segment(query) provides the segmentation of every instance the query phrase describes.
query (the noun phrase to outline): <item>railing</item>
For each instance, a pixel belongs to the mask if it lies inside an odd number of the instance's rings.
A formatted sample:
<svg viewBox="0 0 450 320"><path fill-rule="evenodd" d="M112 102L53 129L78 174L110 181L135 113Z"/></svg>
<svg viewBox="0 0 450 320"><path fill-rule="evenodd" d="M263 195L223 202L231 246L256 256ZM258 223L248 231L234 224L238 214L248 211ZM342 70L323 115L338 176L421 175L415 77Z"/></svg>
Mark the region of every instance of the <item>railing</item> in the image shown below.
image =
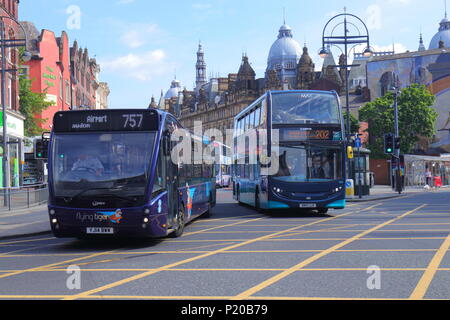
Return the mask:
<svg viewBox="0 0 450 320"><path fill-rule="evenodd" d="M12 210L28 208L45 204L48 200L48 184L39 184L37 185L32 185L24 187L16 188L11 188L8 190L4 188L0 188L0 211L5 210ZM5 196L8 197L8 201L5 203Z"/></svg>

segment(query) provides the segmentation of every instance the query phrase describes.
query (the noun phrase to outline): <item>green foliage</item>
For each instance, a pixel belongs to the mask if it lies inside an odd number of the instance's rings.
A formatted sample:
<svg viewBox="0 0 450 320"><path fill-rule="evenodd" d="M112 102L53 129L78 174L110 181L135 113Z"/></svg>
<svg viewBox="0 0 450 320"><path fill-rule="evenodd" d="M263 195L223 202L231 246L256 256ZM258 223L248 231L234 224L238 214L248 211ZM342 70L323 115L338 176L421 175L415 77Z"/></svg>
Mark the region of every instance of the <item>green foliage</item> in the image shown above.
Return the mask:
<svg viewBox="0 0 450 320"><path fill-rule="evenodd" d="M419 141L419 137L432 138L435 133L435 125L438 114L432 107L435 101L435 96L423 85L414 84L409 87L402 90L398 97L399 123L399 133L401 140L401 153L406 154L412 152L416 143ZM394 133L394 93L387 93L386 95L367 104L360 110L360 120L368 122L369 126L367 130L371 138L368 147L372 152L371 155L375 158L385 158L383 151L384 133Z"/></svg>
<svg viewBox="0 0 450 320"><path fill-rule="evenodd" d="M46 93L36 93L31 90L32 80L28 79L27 75L21 75L19 78L19 100L20 98L19 109L20 111L26 118L24 122L25 136L31 137L41 135L44 130L40 128L40 125L45 122L46 119L39 119L35 116L42 113L41 112L53 104L45 100L46 96ZM21 49L21 54L23 51Z"/></svg>
<svg viewBox="0 0 450 320"><path fill-rule="evenodd" d="M350 113L350 122L351 134L358 132L359 132L360 126L360 124L358 120L354 115ZM344 123L346 129L347 127L347 121L348 115L345 111L344 116Z"/></svg>

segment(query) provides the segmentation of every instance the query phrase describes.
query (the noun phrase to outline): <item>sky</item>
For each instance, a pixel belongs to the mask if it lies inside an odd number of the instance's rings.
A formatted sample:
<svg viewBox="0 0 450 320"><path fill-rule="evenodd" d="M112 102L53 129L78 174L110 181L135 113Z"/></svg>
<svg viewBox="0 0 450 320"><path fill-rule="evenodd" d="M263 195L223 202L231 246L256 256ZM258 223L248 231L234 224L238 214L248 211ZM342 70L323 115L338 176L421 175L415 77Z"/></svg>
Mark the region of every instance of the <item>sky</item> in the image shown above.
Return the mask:
<svg viewBox="0 0 450 320"><path fill-rule="evenodd" d="M445 11L444 0L366 0L352 1L322 0L192 0L171 0L165 1L138 0L21 0L19 10L19 20L34 22L38 30L45 29L52 30L59 36L64 29L68 33L70 43L77 39L79 46L88 48L90 57L95 58L101 67L100 80L108 83L111 91L109 98L110 108L146 108L152 96L158 101L162 91L166 92L175 76L188 91L194 89L196 54L200 40L204 48L208 77L227 77L229 73L237 73L242 59L242 54L246 52L258 78L264 77L270 47L277 38L278 31L284 20L293 30L294 39L303 46L305 42L318 71L322 68L322 60L318 55L322 42L322 31L328 20L344 10L361 18L368 26L371 44L377 50L391 50L394 45L397 53L417 50L419 43L419 35L422 31L426 48L437 30Z"/></svg>

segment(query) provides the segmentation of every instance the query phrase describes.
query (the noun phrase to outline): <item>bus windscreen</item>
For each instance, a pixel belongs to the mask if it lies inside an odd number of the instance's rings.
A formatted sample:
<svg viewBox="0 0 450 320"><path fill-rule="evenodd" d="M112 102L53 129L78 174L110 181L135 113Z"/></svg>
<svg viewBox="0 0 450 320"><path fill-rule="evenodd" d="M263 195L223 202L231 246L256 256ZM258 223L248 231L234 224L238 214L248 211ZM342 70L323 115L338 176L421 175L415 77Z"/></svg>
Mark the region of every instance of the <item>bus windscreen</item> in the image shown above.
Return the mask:
<svg viewBox="0 0 450 320"><path fill-rule="evenodd" d="M321 94L322 93L289 92L291 93L277 94L272 94L272 124L340 124L339 105L335 96L327 93Z"/></svg>
<svg viewBox="0 0 450 320"><path fill-rule="evenodd" d="M53 149L53 184L57 201L72 207L90 207L93 201L100 203L111 203L113 207L129 204L143 204L144 197L150 174L150 167L156 133L136 133L94 133L72 134L55 134Z"/></svg>

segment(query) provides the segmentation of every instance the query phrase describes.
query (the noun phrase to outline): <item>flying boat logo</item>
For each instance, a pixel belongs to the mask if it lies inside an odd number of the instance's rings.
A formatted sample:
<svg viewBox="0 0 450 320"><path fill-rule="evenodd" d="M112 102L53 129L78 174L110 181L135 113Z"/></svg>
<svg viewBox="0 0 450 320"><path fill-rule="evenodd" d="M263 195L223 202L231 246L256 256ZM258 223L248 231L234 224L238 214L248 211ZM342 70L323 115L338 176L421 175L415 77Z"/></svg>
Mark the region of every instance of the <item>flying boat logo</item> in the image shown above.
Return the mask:
<svg viewBox="0 0 450 320"><path fill-rule="evenodd" d="M108 217L108 218L112 223L119 224L122 219L122 211L119 209L115 210L117 211L107 212L99 212L99 214L101 214Z"/></svg>

